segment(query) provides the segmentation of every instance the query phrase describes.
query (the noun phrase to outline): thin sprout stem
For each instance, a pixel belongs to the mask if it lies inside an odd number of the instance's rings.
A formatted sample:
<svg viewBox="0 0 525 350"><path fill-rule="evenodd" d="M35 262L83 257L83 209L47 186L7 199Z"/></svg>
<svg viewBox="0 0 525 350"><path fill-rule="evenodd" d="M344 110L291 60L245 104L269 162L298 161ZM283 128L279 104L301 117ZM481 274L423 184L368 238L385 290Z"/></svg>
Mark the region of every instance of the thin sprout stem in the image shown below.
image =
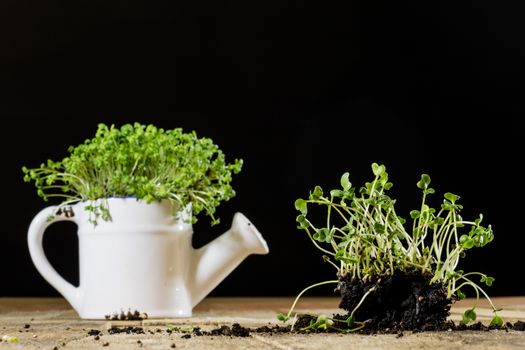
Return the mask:
<svg viewBox="0 0 525 350"><path fill-rule="evenodd" d="M289 319L291 314L293 311L298 301L305 292L313 288L323 285L328 284L339 283L339 281L337 280L328 280L330 281L325 281L314 284L307 287L300 292L295 299L291 307L286 316L287 319Z"/></svg>
<svg viewBox="0 0 525 350"><path fill-rule="evenodd" d="M363 295L359 302L352 311L350 315L351 317L352 315L353 318L354 314L362 304L368 295L376 289L376 286L373 286Z"/></svg>
<svg viewBox="0 0 525 350"><path fill-rule="evenodd" d="M499 309L497 309L488 295L483 289L474 282L471 280L462 276L461 277L461 278L466 280L467 281L477 290L479 290L477 299L479 299L479 292L480 292L483 294L490 304L494 312L495 312ZM477 302L476 300L476 304L477 306Z"/></svg>
<svg viewBox="0 0 525 350"><path fill-rule="evenodd" d="M334 256L335 256L335 253L329 251L325 249L318 245L318 244L314 239L311 234L310 232L307 228L305 229L311 241L313 242L314 246L324 253Z"/></svg>
<svg viewBox="0 0 525 350"><path fill-rule="evenodd" d="M325 261L332 265L336 268L337 271L340 271L341 268L334 263L334 262L329 259L325 259Z"/></svg>

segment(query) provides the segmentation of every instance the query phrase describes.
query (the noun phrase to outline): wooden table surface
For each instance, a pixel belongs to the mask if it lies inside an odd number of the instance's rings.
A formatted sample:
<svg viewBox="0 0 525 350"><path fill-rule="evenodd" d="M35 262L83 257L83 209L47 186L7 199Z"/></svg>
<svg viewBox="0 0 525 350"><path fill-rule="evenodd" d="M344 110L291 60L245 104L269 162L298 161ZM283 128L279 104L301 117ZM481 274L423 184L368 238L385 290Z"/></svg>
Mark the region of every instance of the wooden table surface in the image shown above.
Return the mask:
<svg viewBox="0 0 525 350"><path fill-rule="evenodd" d="M290 334L276 335L252 334L249 338L227 337L200 337L182 338L182 334L169 334L165 332L167 323L179 326L199 326L206 330L237 322L246 327L254 327L278 323L275 317L277 313L287 311L293 301L292 297L236 297L232 298L207 298L196 307L192 318L176 319L150 319L139 321L82 320L63 298L0 298L0 340L3 335L18 337L19 343L0 342L0 349L63 349L101 349L106 342L109 349L128 349L141 347L147 349L170 349L174 343L177 348L212 349L317 349L332 347L349 347L360 349L386 349L390 350L422 348L431 349L525 349L525 332L512 331L466 332L433 332L417 333L405 332L402 338L392 335L379 335L371 336L355 334L342 335L330 334L295 335ZM341 311L337 309L338 299L331 297L304 297L298 305L297 311L318 314L330 314ZM525 320L525 297L501 297L494 299L495 304L504 309L499 314L507 321ZM130 325L142 327L146 330L154 330L154 334L136 335L121 334L117 335L110 335L105 331L115 325ZM455 304L451 312L451 319L458 321L463 311L472 305L472 300L465 300ZM478 319L485 323L489 322L491 315L490 309L485 301L480 301L477 311ZM86 334L89 329L98 329L104 333L100 341Z"/></svg>

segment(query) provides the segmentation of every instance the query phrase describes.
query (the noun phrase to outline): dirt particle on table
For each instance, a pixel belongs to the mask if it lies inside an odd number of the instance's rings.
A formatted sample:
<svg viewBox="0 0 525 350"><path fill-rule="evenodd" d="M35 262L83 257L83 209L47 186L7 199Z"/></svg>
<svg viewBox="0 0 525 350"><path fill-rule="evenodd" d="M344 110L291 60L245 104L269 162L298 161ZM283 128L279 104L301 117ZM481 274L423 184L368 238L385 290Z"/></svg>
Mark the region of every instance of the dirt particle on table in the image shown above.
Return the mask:
<svg viewBox="0 0 525 350"><path fill-rule="evenodd" d="M94 340L98 341L99 339L100 341L100 336L98 335L97 334L94 338Z"/></svg>
<svg viewBox="0 0 525 350"><path fill-rule="evenodd" d="M180 337L183 339L190 339L191 338L191 334L185 334Z"/></svg>
<svg viewBox="0 0 525 350"><path fill-rule="evenodd" d="M119 312L115 312L111 314L105 315L105 319L108 320L139 320L147 319L148 317L147 313L141 313L141 312L137 310L131 311L131 309L128 309L127 313L122 310Z"/></svg>
<svg viewBox="0 0 525 350"><path fill-rule="evenodd" d="M525 322L521 321L517 321L512 325L513 326L508 328L511 328L512 330L521 331L525 331Z"/></svg>
<svg viewBox="0 0 525 350"><path fill-rule="evenodd" d="M307 327L312 323L310 322L315 322L317 319L317 317L312 315L306 314L302 314L297 316L297 319L294 324L294 330L298 330L299 331Z"/></svg>
<svg viewBox="0 0 525 350"><path fill-rule="evenodd" d="M250 336L250 331L248 328L244 327L237 323L234 323L232 326L232 335L236 336L237 337L246 337Z"/></svg>
<svg viewBox="0 0 525 350"><path fill-rule="evenodd" d="M101 345L104 347L105 347L109 346L109 342L105 342Z"/></svg>
<svg viewBox="0 0 525 350"><path fill-rule="evenodd" d="M250 329L242 326L238 323L234 323L231 327L224 325L209 331L204 331L199 327L195 327L192 332L195 336L219 336L242 337L246 337L250 336Z"/></svg>
<svg viewBox="0 0 525 350"><path fill-rule="evenodd" d="M109 334L118 334L122 333L129 334L145 334L144 329L141 327L135 327L131 326L123 327L118 327L112 326L108 331Z"/></svg>
<svg viewBox="0 0 525 350"><path fill-rule="evenodd" d="M169 346L172 348L176 348L176 344L174 343L173 343Z"/></svg>
<svg viewBox="0 0 525 350"><path fill-rule="evenodd" d="M456 326L455 325L455 330L461 330L459 331L467 330L484 331L488 331L489 329L489 327L484 325L480 322L478 322L470 325L466 325L462 323L461 323Z"/></svg>
<svg viewBox="0 0 525 350"><path fill-rule="evenodd" d="M28 329L32 326L29 324L24 324L24 328L23 326L24 329Z"/></svg>
<svg viewBox="0 0 525 350"><path fill-rule="evenodd" d="M99 336L101 332L101 331L96 329L92 329L87 332L88 336Z"/></svg>
<svg viewBox="0 0 525 350"><path fill-rule="evenodd" d="M232 335L232 331L231 328L225 325L224 325L220 327L212 330L209 332L213 335L222 336L230 336Z"/></svg>

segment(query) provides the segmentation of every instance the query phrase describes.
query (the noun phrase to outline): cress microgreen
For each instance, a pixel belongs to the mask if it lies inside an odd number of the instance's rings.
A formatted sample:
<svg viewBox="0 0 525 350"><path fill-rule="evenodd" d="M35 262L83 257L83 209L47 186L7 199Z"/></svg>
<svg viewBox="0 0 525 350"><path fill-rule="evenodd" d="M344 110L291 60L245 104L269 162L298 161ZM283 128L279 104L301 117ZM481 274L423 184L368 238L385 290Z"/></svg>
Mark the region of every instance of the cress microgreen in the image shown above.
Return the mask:
<svg viewBox="0 0 525 350"><path fill-rule="evenodd" d="M91 202L85 208L92 213L92 222L96 223L98 217L108 221L110 215L104 202L96 200L114 197L133 197L148 202L166 200L171 202L174 213L191 203L193 223L197 221L196 215L203 211L211 218L213 225L220 220L213 215L220 202L229 200L236 194L231 186L232 174L237 174L241 169L243 160L237 159L232 163L227 163L223 152L208 138L198 138L195 132L186 133L180 128L169 130L135 123L123 125L120 129L112 125L99 124L95 137L77 146L68 147L69 156L59 161L50 160L33 169L23 167L24 178L26 182L34 181L38 195L46 201L53 197L63 198L60 208L79 201Z"/></svg>
<svg viewBox="0 0 525 350"><path fill-rule="evenodd" d="M8 343L19 343L19 338L17 337L5 335L3 337L2 335L1 341L4 341Z"/></svg>
<svg viewBox="0 0 525 350"><path fill-rule="evenodd" d="M447 299L456 300L465 298L464 286L472 288L476 295L475 305L464 313L462 322L467 323L476 319L475 309L481 292L488 300L494 313L491 324L495 326L500 325L504 322L497 314L498 310L485 292L471 277L479 275L481 283L491 286L495 279L479 272L465 273L457 268L459 260L467 250L484 246L492 241L494 237L491 226L482 226L483 215L472 221L463 219L459 213L463 207L459 203L460 197L452 193L445 193L442 203L437 209L430 206L428 196L436 192L430 187L431 177L424 173L416 185L423 192L420 208L410 211L411 224L397 214L395 207L396 200L390 197L387 193L392 186L385 166L373 163L371 167L374 176L372 181L359 188L355 188L350 181L349 173L344 173L340 180L341 188L333 189L326 194L320 186L316 186L307 198L300 198L295 201L295 208L301 213L297 216L298 228L305 231L312 242L323 254L323 260L336 268L338 276L349 276L353 280L366 280L372 277L393 275L397 273L414 272L431 276L429 283L442 283L447 289ZM309 211L323 208L327 211L322 222L313 222L308 218ZM289 319L299 297L307 290L313 287L339 281L325 281L305 288L297 297L287 315L281 315L280 319L284 321ZM372 287L363 296L360 302L351 313L347 324L351 327L358 323L354 319L354 313L368 295L374 291Z"/></svg>

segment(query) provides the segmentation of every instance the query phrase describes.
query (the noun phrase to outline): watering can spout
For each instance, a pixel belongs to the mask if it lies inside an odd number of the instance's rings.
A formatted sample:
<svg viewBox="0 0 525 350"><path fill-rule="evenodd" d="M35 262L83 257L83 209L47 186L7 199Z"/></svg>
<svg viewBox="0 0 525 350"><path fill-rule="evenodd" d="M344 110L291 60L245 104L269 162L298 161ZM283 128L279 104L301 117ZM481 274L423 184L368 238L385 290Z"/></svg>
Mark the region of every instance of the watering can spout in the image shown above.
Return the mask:
<svg viewBox="0 0 525 350"><path fill-rule="evenodd" d="M234 269L250 254L267 254L269 251L268 246L262 236L256 228L243 214L238 212L234 216L231 228L226 232L208 244L198 249L193 252L191 269L189 275L194 279L189 283L190 295L192 295L192 308L197 304L210 292Z"/></svg>

